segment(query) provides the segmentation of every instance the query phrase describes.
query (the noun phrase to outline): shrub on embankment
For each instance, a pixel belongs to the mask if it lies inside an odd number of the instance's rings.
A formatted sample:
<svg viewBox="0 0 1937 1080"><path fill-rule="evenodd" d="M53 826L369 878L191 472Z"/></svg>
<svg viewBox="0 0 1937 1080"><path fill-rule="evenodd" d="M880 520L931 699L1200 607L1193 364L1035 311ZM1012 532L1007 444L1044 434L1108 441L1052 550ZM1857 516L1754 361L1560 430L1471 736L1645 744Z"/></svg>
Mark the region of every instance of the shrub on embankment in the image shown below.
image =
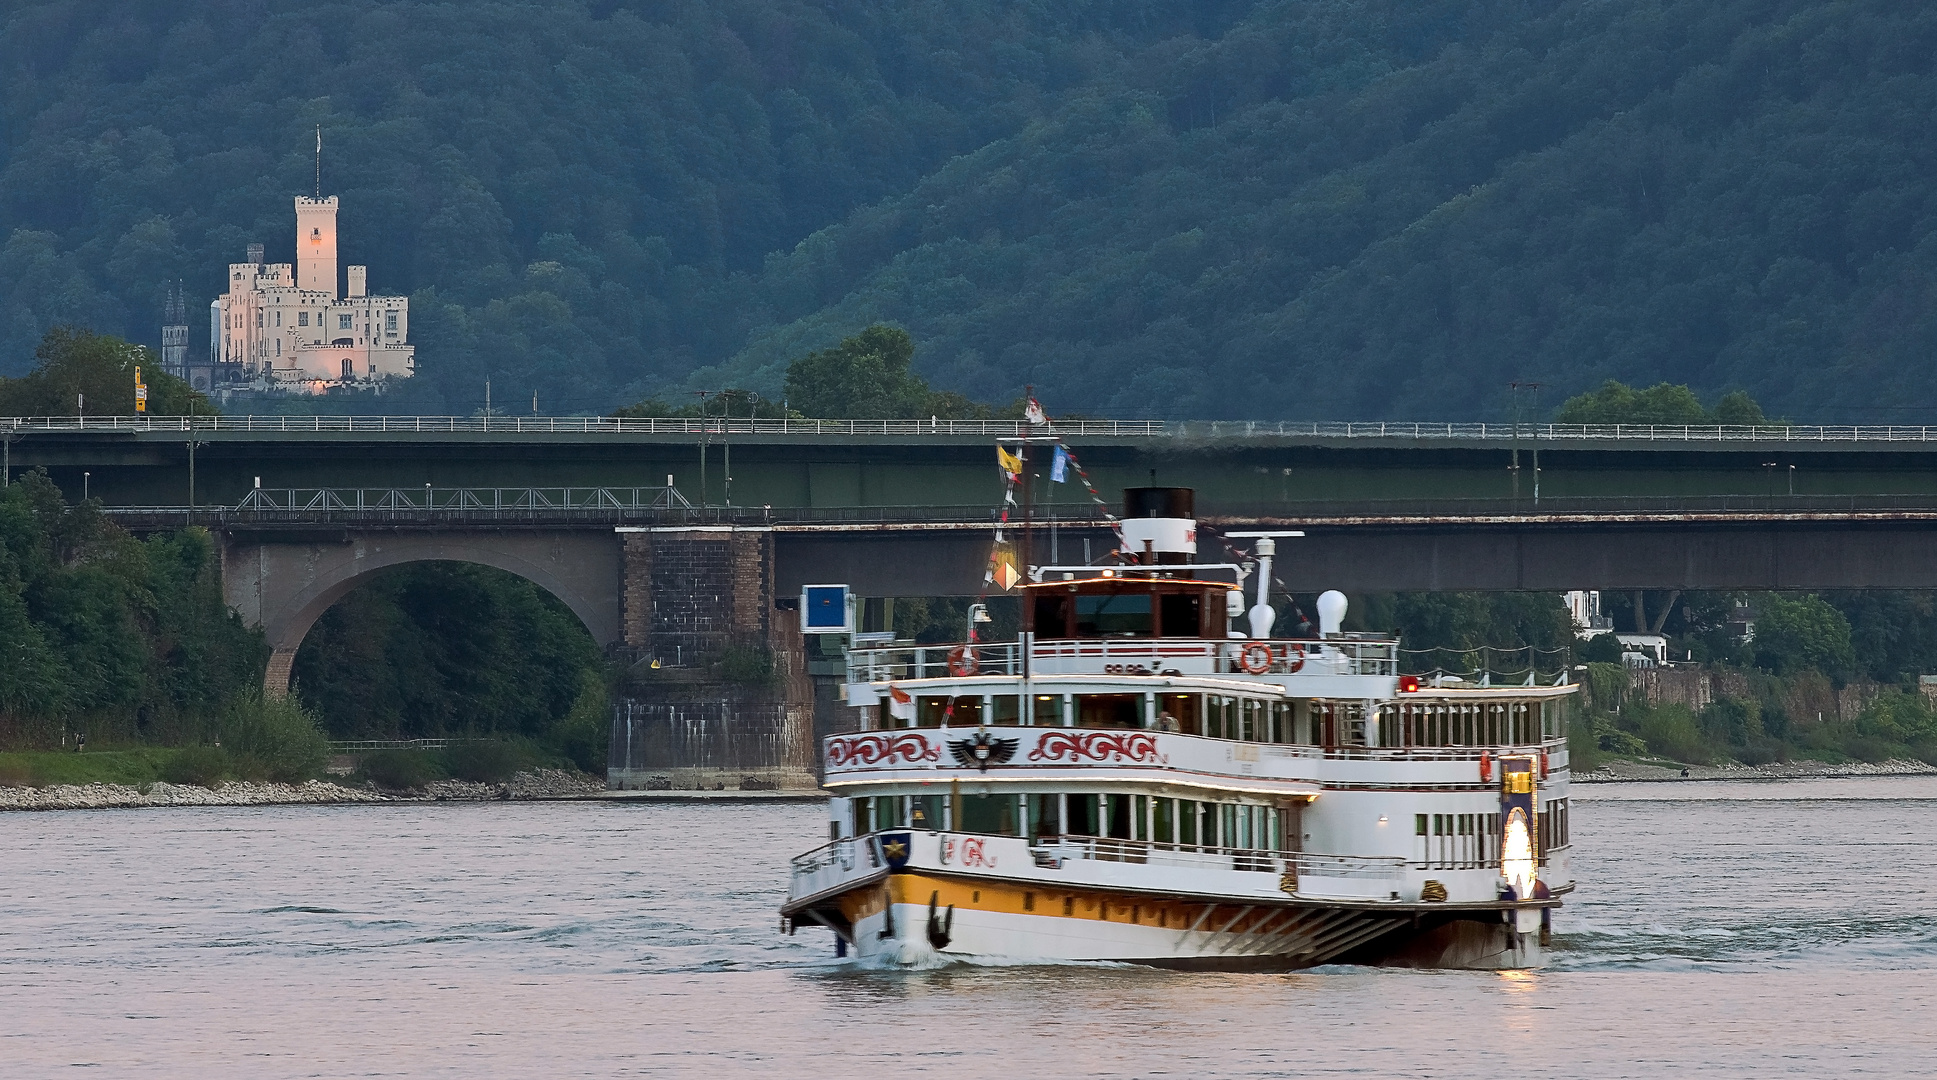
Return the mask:
<svg viewBox="0 0 1937 1080"><path fill-rule="evenodd" d="M268 650L260 632L246 627L224 603L213 545L206 531L192 528L139 540L106 519L98 499L72 505L43 471L33 469L0 489L0 658L0 748L50 750L71 746L77 733L86 732L93 746L211 742L222 713L260 686Z"/></svg>
<svg viewBox="0 0 1937 1080"><path fill-rule="evenodd" d="M376 750L363 755L356 771L356 777L392 791L420 789L439 780L458 780L479 783L502 783L520 772L546 768L573 768L573 761L529 740L473 740L454 743L440 750L392 749Z"/></svg>

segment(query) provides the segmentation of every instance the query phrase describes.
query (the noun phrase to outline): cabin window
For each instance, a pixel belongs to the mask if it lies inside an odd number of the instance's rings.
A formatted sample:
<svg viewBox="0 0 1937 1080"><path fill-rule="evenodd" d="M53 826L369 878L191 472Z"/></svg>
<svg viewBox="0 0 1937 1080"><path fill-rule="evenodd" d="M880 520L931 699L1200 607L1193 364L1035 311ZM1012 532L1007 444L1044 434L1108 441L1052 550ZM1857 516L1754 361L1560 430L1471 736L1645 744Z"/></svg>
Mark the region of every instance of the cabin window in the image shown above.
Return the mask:
<svg viewBox="0 0 1937 1080"><path fill-rule="evenodd" d="M1047 836L1056 836L1062 833L1061 820L1062 796L1057 794L1041 795L1028 795L1029 835L1032 840Z"/></svg>
<svg viewBox="0 0 1937 1080"><path fill-rule="evenodd" d="M1030 724L1041 726L1065 726L1062 703L1064 699L1060 696L1052 695L1035 695Z"/></svg>
<svg viewBox="0 0 1937 1080"><path fill-rule="evenodd" d="M1070 636L1069 625L1070 597L1066 594L1039 592L1035 596L1033 620L1034 631L1039 637L1062 638Z"/></svg>
<svg viewBox="0 0 1937 1080"><path fill-rule="evenodd" d="M1143 694L1085 694L1077 696L1078 725L1084 727L1119 728L1142 728Z"/></svg>
<svg viewBox="0 0 1937 1080"><path fill-rule="evenodd" d="M942 727L944 718L948 713L951 698L943 696L922 696L917 699L917 727Z"/></svg>
<svg viewBox="0 0 1937 1080"><path fill-rule="evenodd" d="M1105 807L1105 821L1107 830L1105 834L1113 838L1124 839L1132 839L1130 796L1117 794L1103 796Z"/></svg>
<svg viewBox="0 0 1937 1080"><path fill-rule="evenodd" d="M944 808L946 799L940 795L925 795L921 796L903 797L910 800L909 815L909 827L934 831L948 828Z"/></svg>
<svg viewBox="0 0 1937 1080"><path fill-rule="evenodd" d="M1016 817L1017 803L1014 795L965 795L960 798L961 821L952 827L953 831L1010 836L1018 835Z"/></svg>
<svg viewBox="0 0 1937 1080"><path fill-rule="evenodd" d="M1139 594L1081 595L1075 596L1076 637L1149 637L1151 629L1151 596L1147 593Z"/></svg>
<svg viewBox="0 0 1937 1080"><path fill-rule="evenodd" d="M1156 798L1152 810L1152 837L1154 841L1164 844L1176 843L1176 800L1165 798Z"/></svg>
<svg viewBox="0 0 1937 1080"><path fill-rule="evenodd" d="M1202 601L1200 593L1174 593L1161 595L1159 613L1160 620L1159 635L1169 637L1196 637L1202 634L1201 617Z"/></svg>
<svg viewBox="0 0 1937 1080"><path fill-rule="evenodd" d="M990 700L990 723L996 725L1011 726L1020 725L1020 716L1019 699L1017 695L995 695Z"/></svg>
<svg viewBox="0 0 1937 1080"><path fill-rule="evenodd" d="M1102 835L1100 830L1101 818L1098 795L1071 795L1066 798L1067 820L1067 831L1073 835L1096 836Z"/></svg>
<svg viewBox="0 0 1937 1080"><path fill-rule="evenodd" d="M1157 699L1158 713L1155 726L1159 731L1169 731L1195 735L1201 733L1200 696L1191 694L1158 694Z"/></svg>
<svg viewBox="0 0 1937 1080"><path fill-rule="evenodd" d="M908 799L904 796L878 796L871 798L856 800L855 818L858 830L865 832L889 830L905 827Z"/></svg>
<svg viewBox="0 0 1937 1080"><path fill-rule="evenodd" d="M1178 800L1176 814L1177 844L1193 846L1199 843L1199 819L1198 804L1192 800Z"/></svg>

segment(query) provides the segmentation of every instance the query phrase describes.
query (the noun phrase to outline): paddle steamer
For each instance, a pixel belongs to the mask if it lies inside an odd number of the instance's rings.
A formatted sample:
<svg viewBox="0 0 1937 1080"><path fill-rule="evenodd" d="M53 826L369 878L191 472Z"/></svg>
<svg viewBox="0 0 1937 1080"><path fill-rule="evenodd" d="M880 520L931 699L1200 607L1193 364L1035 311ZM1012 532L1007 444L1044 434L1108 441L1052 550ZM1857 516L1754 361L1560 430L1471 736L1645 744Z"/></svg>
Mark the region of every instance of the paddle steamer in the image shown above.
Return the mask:
<svg viewBox="0 0 1937 1080"><path fill-rule="evenodd" d="M1016 640L933 646L865 642L847 652L845 695L859 728L824 740L831 840L795 859L782 925L831 929L839 951L909 965L962 956L1028 961L1108 960L1177 966L1294 968L1341 961L1517 968L1539 963L1551 913L1569 889L1568 762L1563 717L1568 677L1519 676L1514 684L1402 674L1396 639L1341 631L1347 598L1326 592L1310 637L1272 637L1277 615L1267 601L1279 534L1231 534L1251 550L1234 564L1199 565L1189 490L1146 487L1127 491L1120 552L1110 565L1030 568Z"/></svg>

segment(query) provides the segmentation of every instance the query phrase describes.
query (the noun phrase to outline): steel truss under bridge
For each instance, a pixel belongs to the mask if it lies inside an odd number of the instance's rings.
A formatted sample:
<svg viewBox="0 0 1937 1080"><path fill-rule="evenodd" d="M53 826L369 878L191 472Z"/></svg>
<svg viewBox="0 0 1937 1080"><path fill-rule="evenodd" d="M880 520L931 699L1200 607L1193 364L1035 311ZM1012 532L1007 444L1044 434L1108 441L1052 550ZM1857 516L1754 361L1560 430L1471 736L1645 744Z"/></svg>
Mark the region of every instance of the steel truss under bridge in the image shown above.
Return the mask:
<svg viewBox="0 0 1937 1080"><path fill-rule="evenodd" d="M428 485L421 488L254 488L235 509L238 513L308 514L390 512L417 514L429 512L522 512L536 514L582 511L638 512L695 509L674 487L439 488Z"/></svg>

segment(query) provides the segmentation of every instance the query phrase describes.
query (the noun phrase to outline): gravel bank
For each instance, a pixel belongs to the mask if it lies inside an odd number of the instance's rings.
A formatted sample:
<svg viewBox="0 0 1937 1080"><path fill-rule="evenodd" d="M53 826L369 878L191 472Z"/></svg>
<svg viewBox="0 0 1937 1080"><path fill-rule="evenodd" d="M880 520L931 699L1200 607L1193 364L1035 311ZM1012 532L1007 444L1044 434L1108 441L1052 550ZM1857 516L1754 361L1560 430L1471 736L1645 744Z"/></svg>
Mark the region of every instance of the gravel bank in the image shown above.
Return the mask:
<svg viewBox="0 0 1937 1080"><path fill-rule="evenodd" d="M571 799L593 798L605 790L602 781L584 774L550 769L519 773L504 783L437 782L420 791L388 792L312 780L299 785L252 782L227 783L215 789L159 782L141 787L108 784L54 785L43 788L0 786L0 810L40 810L260 805Z"/></svg>
<svg viewBox="0 0 1937 1080"><path fill-rule="evenodd" d="M1596 771L1574 773L1572 783L1692 780L1767 779L1937 774L1937 767L1915 760L1892 760L1878 763L1859 762L1836 764L1814 761L1796 761L1756 766L1733 764L1710 766L1657 764L1623 761L1608 762Z"/></svg>

